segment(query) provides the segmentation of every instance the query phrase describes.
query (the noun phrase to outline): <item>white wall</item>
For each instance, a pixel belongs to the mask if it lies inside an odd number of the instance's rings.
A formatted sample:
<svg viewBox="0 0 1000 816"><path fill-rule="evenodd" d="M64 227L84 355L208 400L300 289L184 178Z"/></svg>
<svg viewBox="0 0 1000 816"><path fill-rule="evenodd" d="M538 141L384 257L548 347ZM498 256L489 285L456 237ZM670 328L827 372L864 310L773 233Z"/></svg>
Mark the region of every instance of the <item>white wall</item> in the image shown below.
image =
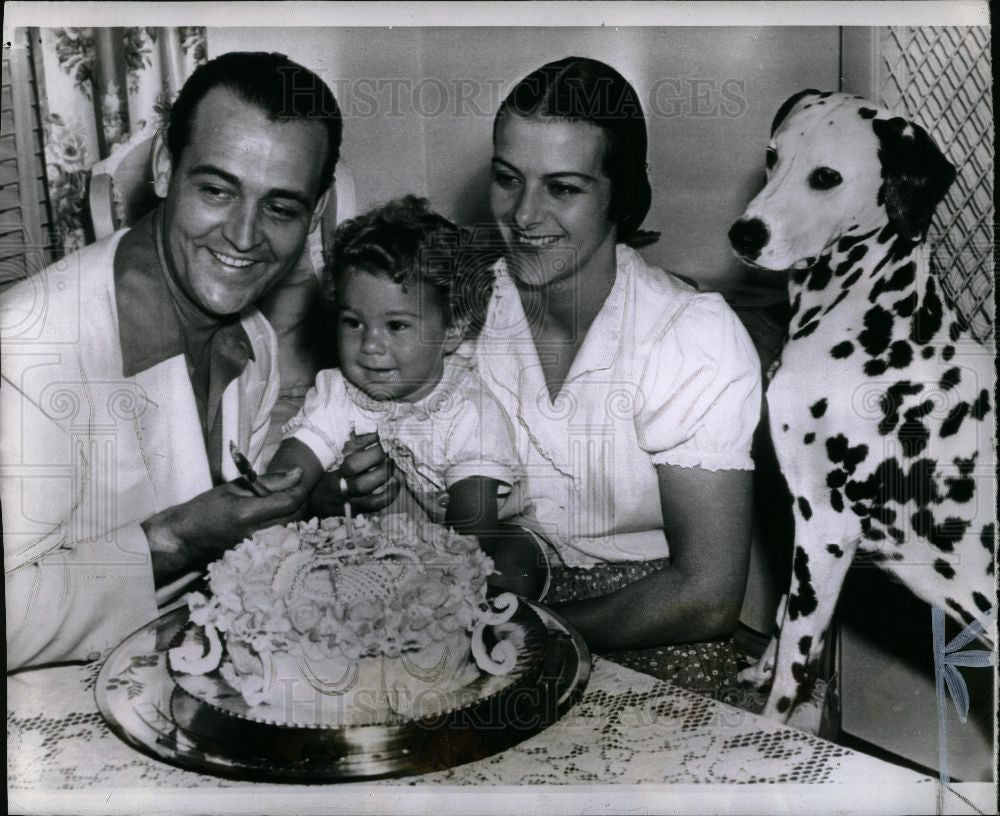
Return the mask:
<svg viewBox="0 0 1000 816"><path fill-rule="evenodd" d="M762 180L762 160L772 114L786 97L802 87L838 88L839 28L776 28L694 27L690 28L310 28L268 29L209 28L209 56L232 50L278 50L322 74L334 90L345 112L344 157L356 176L359 209L408 192L430 196L433 206L466 224L488 217L485 192L493 112L509 88L522 76L548 61L572 54L600 59L614 65L639 90L649 123L653 206L644 226L664 233L659 243L643 251L648 259L664 268L690 275L712 286L746 279L746 271L732 259L725 233Z"/></svg>

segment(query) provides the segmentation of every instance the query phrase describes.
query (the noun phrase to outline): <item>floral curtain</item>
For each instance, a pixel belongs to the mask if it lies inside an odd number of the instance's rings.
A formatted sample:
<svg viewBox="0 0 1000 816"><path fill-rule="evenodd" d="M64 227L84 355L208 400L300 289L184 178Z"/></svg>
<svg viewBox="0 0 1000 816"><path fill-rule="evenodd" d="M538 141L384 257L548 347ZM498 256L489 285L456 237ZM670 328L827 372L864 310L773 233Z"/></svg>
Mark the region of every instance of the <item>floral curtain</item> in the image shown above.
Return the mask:
<svg viewBox="0 0 1000 816"><path fill-rule="evenodd" d="M32 40L40 49L43 126L47 179L58 252L73 252L93 239L87 207L87 190L91 166L110 155L133 135L152 132L161 124L173 98L191 72L206 59L205 29L201 27L158 28L133 27L125 28L41 28Z"/></svg>

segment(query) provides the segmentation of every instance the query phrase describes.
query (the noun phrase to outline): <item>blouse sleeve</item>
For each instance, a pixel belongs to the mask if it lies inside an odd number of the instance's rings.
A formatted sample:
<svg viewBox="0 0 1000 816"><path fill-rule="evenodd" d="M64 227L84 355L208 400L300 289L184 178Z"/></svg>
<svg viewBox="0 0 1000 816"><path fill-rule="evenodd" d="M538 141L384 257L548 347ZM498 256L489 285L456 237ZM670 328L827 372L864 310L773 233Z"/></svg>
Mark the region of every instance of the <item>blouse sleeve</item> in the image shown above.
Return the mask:
<svg viewBox="0 0 1000 816"><path fill-rule="evenodd" d="M750 338L738 318L718 294L695 295L678 315L655 336L640 381L640 401L635 420L639 444L652 458L653 463L718 470L753 470L753 462L750 456L752 438L759 420L762 394L759 359Z"/></svg>
<svg viewBox="0 0 1000 816"><path fill-rule="evenodd" d="M343 462L343 448L349 439L351 430L352 404L346 390L341 372L335 369L321 371L317 374L315 384L308 392L301 410L285 427L284 439L296 438L311 449L326 470L337 467Z"/></svg>
<svg viewBox="0 0 1000 816"><path fill-rule="evenodd" d="M463 479L475 476L492 478L508 486L514 486L521 476L509 418L495 399L481 384L478 388L467 388L462 408L450 422L445 443L445 457L444 480L447 488Z"/></svg>

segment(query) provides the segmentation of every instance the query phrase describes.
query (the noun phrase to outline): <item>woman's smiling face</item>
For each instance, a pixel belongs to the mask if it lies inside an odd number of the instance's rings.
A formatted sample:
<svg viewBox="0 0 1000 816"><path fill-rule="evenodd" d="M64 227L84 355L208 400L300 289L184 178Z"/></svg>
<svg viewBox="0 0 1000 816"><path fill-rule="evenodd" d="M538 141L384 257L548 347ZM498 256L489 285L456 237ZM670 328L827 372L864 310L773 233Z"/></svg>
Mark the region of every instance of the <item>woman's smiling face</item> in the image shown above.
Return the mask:
<svg viewBox="0 0 1000 816"><path fill-rule="evenodd" d="M506 244L511 271L523 285L545 286L581 273L614 267L615 227L610 218L611 182L603 169L608 137L594 124L544 117L527 118L508 113L497 123L490 190L490 205Z"/></svg>

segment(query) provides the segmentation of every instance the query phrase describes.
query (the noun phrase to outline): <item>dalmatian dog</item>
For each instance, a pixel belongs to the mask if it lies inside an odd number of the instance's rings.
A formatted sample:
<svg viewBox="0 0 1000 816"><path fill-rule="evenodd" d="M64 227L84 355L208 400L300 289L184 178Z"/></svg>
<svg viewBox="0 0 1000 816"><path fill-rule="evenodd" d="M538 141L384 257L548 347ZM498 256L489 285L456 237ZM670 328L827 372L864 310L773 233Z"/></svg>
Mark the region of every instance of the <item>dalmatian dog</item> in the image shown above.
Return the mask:
<svg viewBox="0 0 1000 816"><path fill-rule="evenodd" d="M786 100L775 117L766 156L767 182L728 233L732 247L741 261L757 269L788 271L792 316L787 338L767 390L771 432L780 465L792 493L795 534L792 579L779 631L759 661L740 676L761 688L772 682L764 714L783 723L812 694L817 661L848 568L856 554L890 572L920 598L944 610L964 625L982 621L985 639L995 641L995 509L994 379L992 354L976 342L929 270L925 237L934 210L954 179L955 170L922 127L854 95L805 90Z"/></svg>

